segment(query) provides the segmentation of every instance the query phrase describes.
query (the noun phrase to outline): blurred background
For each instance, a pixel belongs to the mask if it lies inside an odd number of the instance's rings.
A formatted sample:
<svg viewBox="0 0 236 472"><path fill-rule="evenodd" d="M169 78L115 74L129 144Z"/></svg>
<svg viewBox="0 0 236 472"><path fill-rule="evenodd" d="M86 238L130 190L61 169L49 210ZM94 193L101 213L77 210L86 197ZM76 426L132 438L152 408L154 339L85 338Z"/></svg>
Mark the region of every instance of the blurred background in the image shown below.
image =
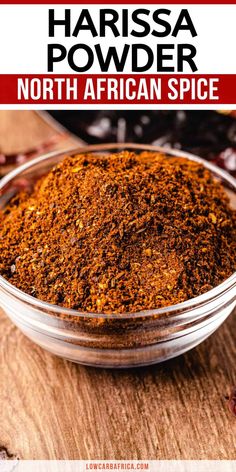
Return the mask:
<svg viewBox="0 0 236 472"><path fill-rule="evenodd" d="M163 111L157 110L94 110L84 111L74 110L70 111L64 110L47 112L2 110L0 114L0 177L15 166L42 153L52 150L79 145L86 143L92 144L108 142L132 142L172 147L191 152L213 162L236 176L236 110L228 111L188 110Z"/></svg>

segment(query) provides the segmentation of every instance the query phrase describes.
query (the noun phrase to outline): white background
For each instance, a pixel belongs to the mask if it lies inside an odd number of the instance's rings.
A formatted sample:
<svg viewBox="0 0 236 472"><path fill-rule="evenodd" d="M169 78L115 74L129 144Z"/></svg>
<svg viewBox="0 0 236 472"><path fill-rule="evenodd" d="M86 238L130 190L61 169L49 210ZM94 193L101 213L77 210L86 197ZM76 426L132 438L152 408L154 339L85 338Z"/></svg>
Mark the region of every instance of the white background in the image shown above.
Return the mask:
<svg viewBox="0 0 236 472"><path fill-rule="evenodd" d="M39 74L47 72L47 44L51 42L61 43L68 47L77 43L85 43L91 45L100 43L105 52L110 45L115 45L118 51L122 50L122 45L138 42L148 44L153 47L157 43L178 43L185 42L194 44L197 49L196 63L198 68L197 73L204 74L236 73L236 56L235 52L236 38L236 5L131 5L110 5L118 11L128 7L131 12L135 9L144 7L153 11L158 8L169 8L172 12L169 18L173 28L182 6L188 9L198 35L193 39L189 32L183 31L175 38L171 36L164 38L158 38L151 36L144 38L114 38L111 30L106 38L93 37L89 32L82 32L78 37L64 38L64 27L56 27L56 38L48 38L48 8L55 8L55 18L63 18L64 7L71 8L72 26L75 26L78 15L82 8L87 8L88 5L0 5L0 74ZM56 65L53 73L60 74L73 73L66 60ZM89 9L96 25L98 25L98 8L109 8L109 5L89 5ZM87 73L100 73L99 63L95 61L93 68ZM129 61L124 72L131 73L130 62ZM184 72L191 74L191 70L187 67ZM157 69L153 68L148 71L154 74ZM114 68L110 68L109 73L114 72Z"/></svg>

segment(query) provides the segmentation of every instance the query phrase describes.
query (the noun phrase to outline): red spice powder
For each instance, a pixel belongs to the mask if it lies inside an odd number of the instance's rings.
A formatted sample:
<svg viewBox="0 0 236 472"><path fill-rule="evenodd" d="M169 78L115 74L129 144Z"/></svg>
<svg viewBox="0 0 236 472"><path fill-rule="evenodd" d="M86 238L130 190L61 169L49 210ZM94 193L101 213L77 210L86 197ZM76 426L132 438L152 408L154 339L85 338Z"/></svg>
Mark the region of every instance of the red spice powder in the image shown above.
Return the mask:
<svg viewBox="0 0 236 472"><path fill-rule="evenodd" d="M139 155L125 151L118 154L106 155L86 155L68 156L36 184L31 193L23 192L13 198L1 215L0 240L0 272L3 277L25 292L44 301L85 312L122 313L162 307L182 302L205 292L216 286L232 274L235 269L236 243L236 212L230 207L228 198L222 186L203 165L183 158L168 157L163 154L146 152Z"/></svg>

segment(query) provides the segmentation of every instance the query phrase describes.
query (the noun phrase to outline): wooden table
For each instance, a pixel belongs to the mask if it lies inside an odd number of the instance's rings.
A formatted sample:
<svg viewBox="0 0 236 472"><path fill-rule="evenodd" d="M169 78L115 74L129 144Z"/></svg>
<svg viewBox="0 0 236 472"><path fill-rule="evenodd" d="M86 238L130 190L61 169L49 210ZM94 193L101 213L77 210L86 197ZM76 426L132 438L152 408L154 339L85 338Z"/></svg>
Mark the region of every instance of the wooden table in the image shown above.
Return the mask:
<svg viewBox="0 0 236 472"><path fill-rule="evenodd" d="M236 329L235 315L230 317L220 329L196 349L174 360L152 367L120 371L89 368L73 364L55 357L36 346L29 340L0 311L0 457L30 459L236 459L236 419L228 410L226 397L236 383ZM9 140L15 137L9 134Z"/></svg>

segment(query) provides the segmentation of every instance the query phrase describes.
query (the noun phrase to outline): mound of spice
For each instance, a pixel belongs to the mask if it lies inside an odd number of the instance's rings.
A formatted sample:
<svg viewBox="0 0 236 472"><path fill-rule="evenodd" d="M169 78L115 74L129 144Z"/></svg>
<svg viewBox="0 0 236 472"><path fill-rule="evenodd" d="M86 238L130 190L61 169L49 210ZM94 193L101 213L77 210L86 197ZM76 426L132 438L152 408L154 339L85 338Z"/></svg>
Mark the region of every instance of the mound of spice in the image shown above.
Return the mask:
<svg viewBox="0 0 236 472"><path fill-rule="evenodd" d="M23 192L15 196L1 214L0 241L0 274L21 290L42 300L86 312L122 313L162 307L178 303L199 295L216 286L235 271L236 249L236 212L230 207L229 200L222 186L203 165L183 158L167 156L163 154L146 152L139 155L125 151L118 154L106 155L85 155L69 156L36 183L31 192Z"/></svg>

